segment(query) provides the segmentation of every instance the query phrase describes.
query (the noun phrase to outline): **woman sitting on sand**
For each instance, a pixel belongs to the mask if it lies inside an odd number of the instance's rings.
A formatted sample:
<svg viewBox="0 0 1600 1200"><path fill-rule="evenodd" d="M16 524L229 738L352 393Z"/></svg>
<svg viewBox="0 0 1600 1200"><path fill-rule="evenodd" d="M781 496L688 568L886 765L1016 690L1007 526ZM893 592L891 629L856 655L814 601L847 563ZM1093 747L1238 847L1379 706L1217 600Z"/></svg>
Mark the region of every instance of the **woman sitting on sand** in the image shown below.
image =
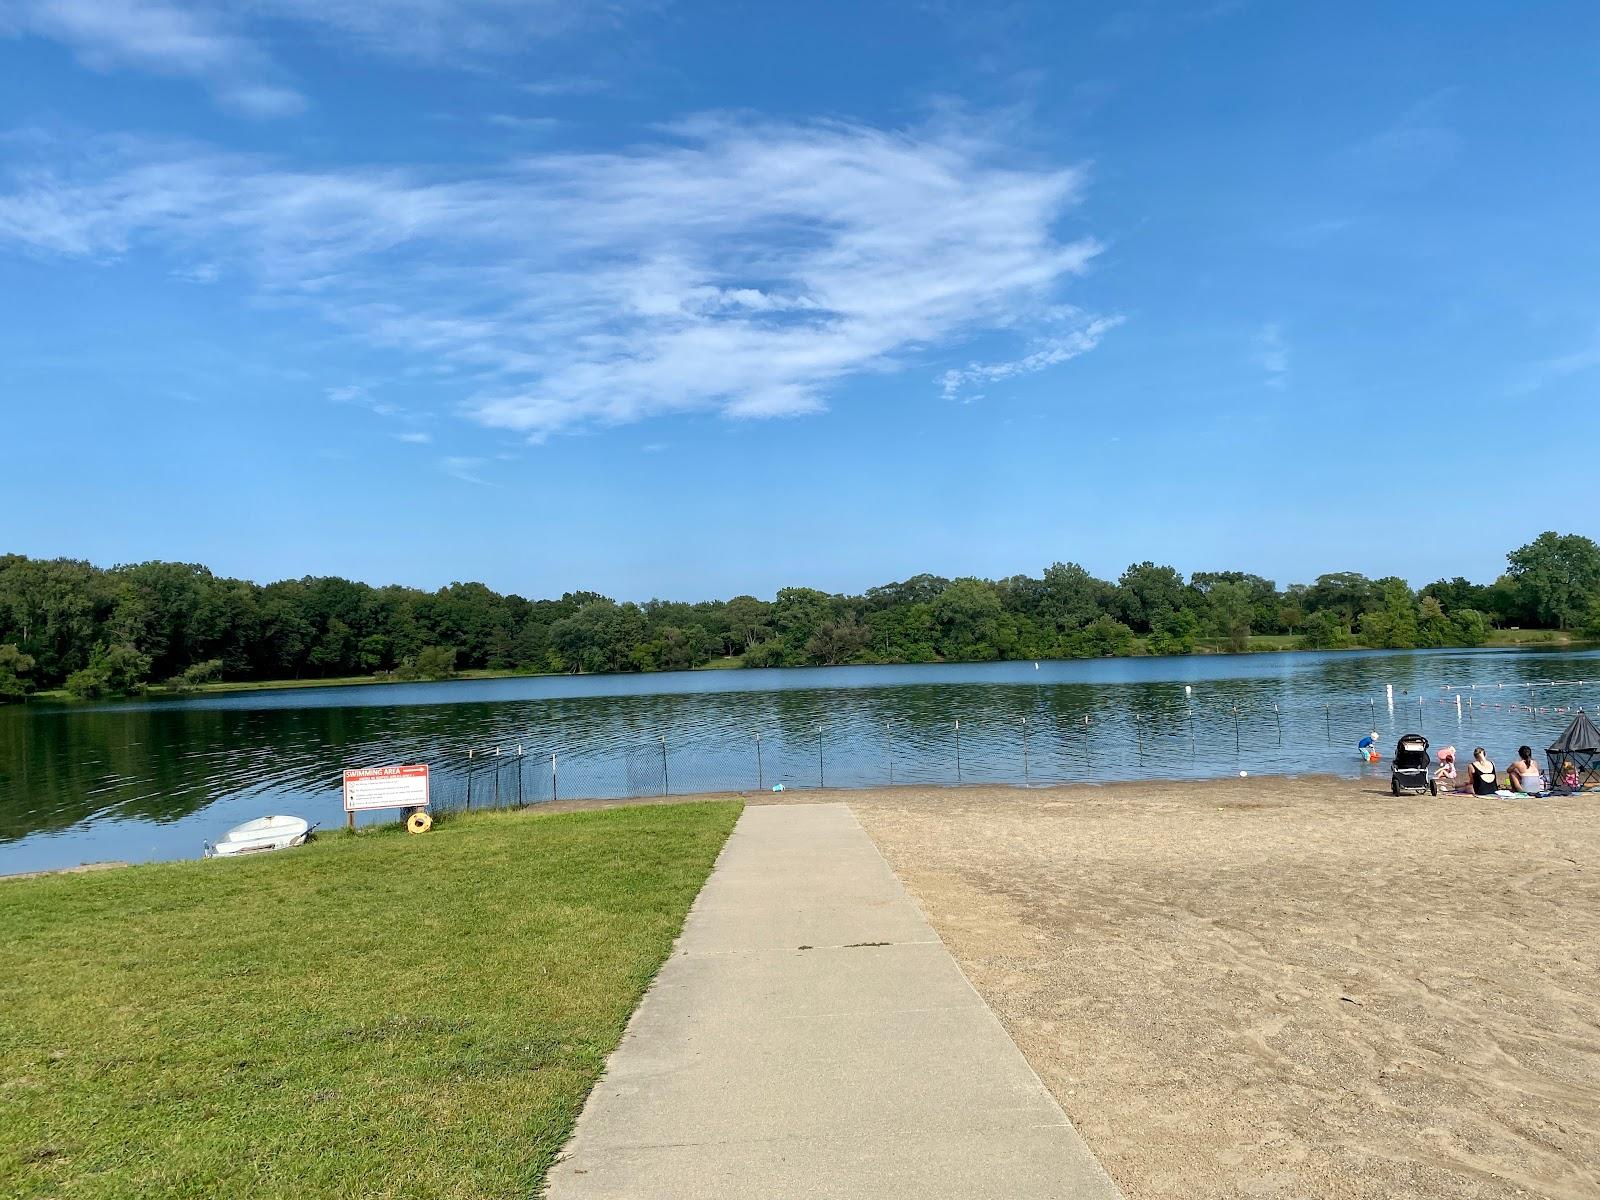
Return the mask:
<svg viewBox="0 0 1600 1200"><path fill-rule="evenodd" d="M1531 747L1524 745L1518 748L1518 759L1513 761L1508 770L1508 781L1512 790L1520 793L1537 794L1547 790L1540 769L1533 759Z"/></svg>
<svg viewBox="0 0 1600 1200"><path fill-rule="evenodd" d="M1488 759L1485 749L1481 746L1474 749L1473 758L1469 766L1469 774L1473 793L1480 796L1493 795L1498 791L1498 783L1495 765Z"/></svg>

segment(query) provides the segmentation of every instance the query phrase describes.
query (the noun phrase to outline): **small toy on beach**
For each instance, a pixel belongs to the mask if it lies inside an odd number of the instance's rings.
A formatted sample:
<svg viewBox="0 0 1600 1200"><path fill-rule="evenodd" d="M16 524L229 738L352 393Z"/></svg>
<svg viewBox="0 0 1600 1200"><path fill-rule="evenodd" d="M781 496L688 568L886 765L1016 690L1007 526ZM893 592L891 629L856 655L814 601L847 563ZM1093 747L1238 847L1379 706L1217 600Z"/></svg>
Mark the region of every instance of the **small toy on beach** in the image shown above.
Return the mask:
<svg viewBox="0 0 1600 1200"><path fill-rule="evenodd" d="M785 791L785 785L780 782L772 786L772 792L777 793Z"/></svg>

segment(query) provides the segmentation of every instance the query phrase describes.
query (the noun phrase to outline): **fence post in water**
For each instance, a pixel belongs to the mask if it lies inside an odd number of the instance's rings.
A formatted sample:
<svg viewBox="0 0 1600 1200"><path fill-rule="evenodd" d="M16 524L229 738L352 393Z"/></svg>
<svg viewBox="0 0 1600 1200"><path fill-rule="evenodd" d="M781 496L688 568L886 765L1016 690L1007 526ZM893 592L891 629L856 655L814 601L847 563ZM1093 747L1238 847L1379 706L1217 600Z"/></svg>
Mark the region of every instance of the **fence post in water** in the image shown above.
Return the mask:
<svg viewBox="0 0 1600 1200"><path fill-rule="evenodd" d="M1240 739L1238 710L1236 704L1232 709L1235 727L1236 743L1236 756L1240 751Z"/></svg>
<svg viewBox="0 0 1600 1200"><path fill-rule="evenodd" d="M1186 713L1190 736L1191 748L1191 756L1195 756L1196 750L1192 705L1186 696Z"/></svg>
<svg viewBox="0 0 1600 1200"><path fill-rule="evenodd" d="M1278 744L1281 748L1282 742L1281 715L1279 706L1275 701L1274 706L1275 719L1277 727L1277 736Z"/></svg>
<svg viewBox="0 0 1600 1200"><path fill-rule="evenodd" d="M1139 763L1143 766L1142 723L1136 714L1133 719L1135 729Z"/></svg>
<svg viewBox="0 0 1600 1200"><path fill-rule="evenodd" d="M500 765L497 761L494 767L494 784L493 807L500 808L500 778L501 774ZM494 754L498 761L500 754L500 749L497 745L495 749Z"/></svg>
<svg viewBox="0 0 1600 1200"><path fill-rule="evenodd" d="M759 731L754 734L758 773L758 790L765 790L764 783L764 770L762 757L761 736Z"/></svg>
<svg viewBox="0 0 1600 1200"><path fill-rule="evenodd" d="M892 721L885 721L886 733L886 755L888 771L888 782L891 787L894 783L894 767L892 733Z"/></svg>
<svg viewBox="0 0 1600 1200"><path fill-rule="evenodd" d="M468 756L466 794L466 807L470 812L472 801L472 791L473 763L474 751L469 747Z"/></svg>
<svg viewBox="0 0 1600 1200"><path fill-rule="evenodd" d="M1084 720L1085 741L1084 750L1084 758L1085 766L1092 766L1092 755L1090 747L1090 716L1085 713Z"/></svg>
<svg viewBox="0 0 1600 1200"><path fill-rule="evenodd" d="M519 807L525 806L523 770L524 766L522 745L518 744L517 749L517 770L518 774L517 803Z"/></svg>
<svg viewBox="0 0 1600 1200"><path fill-rule="evenodd" d="M559 798L558 792L557 769L557 755L552 751L551 759L552 802Z"/></svg>
<svg viewBox="0 0 1600 1200"><path fill-rule="evenodd" d="M667 746L665 736L660 734L662 768L663 774L663 796L670 796L670 781L668 771Z"/></svg>
<svg viewBox="0 0 1600 1200"><path fill-rule="evenodd" d="M1325 719L1327 742L1328 746L1332 746L1331 737L1331 705L1325 705Z"/></svg>
<svg viewBox="0 0 1600 1200"><path fill-rule="evenodd" d="M956 781L959 787L962 781L960 746L960 723L958 718L954 723L955 754Z"/></svg>
<svg viewBox="0 0 1600 1200"><path fill-rule="evenodd" d="M819 788L825 787L825 775L823 741L823 728L820 723L817 726L819 771Z"/></svg>
<svg viewBox="0 0 1600 1200"><path fill-rule="evenodd" d="M1031 784L1029 769L1028 748L1028 720L1024 716L1021 720L1022 728L1022 761L1024 773L1025 787Z"/></svg>

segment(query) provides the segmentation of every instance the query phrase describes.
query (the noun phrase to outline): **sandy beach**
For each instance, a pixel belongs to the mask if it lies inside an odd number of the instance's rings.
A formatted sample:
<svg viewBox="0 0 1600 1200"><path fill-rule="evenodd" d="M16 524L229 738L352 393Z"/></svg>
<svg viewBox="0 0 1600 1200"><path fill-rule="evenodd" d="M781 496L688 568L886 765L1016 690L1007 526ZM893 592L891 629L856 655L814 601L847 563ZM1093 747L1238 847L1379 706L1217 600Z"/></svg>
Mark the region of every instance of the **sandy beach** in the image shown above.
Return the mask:
<svg viewBox="0 0 1600 1200"><path fill-rule="evenodd" d="M1129 784L1033 791L981 788L834 793L848 801L976 985L1129 1197L1600 1197L1600 797L1514 802L1463 797L1391 799L1383 782L1325 779Z"/></svg>

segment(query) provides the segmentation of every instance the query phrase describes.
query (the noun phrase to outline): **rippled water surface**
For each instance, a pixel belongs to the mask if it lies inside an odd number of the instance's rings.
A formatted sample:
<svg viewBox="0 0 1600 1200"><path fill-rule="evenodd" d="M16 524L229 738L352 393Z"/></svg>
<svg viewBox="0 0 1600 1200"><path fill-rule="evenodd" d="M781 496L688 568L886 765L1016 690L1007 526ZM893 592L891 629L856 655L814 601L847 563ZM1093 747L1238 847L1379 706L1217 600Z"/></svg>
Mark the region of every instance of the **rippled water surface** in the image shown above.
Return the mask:
<svg viewBox="0 0 1600 1200"><path fill-rule="evenodd" d="M343 767L417 761L434 766L436 803L458 806L472 804L737 789L963 782L1049 783L1063 780L1360 771L1353 745L1371 728L1386 742L1417 728L1438 744L1485 745L1501 765L1519 742L1547 745L1577 707L1600 708L1600 651L1554 652L1481 650L1260 655L1060 662L700 672L667 675L559 677L258 692L87 707L36 705L0 709L0 874L105 859L137 860L191 856L235 823L271 812L291 812L331 826L341 821L339 774Z"/></svg>

